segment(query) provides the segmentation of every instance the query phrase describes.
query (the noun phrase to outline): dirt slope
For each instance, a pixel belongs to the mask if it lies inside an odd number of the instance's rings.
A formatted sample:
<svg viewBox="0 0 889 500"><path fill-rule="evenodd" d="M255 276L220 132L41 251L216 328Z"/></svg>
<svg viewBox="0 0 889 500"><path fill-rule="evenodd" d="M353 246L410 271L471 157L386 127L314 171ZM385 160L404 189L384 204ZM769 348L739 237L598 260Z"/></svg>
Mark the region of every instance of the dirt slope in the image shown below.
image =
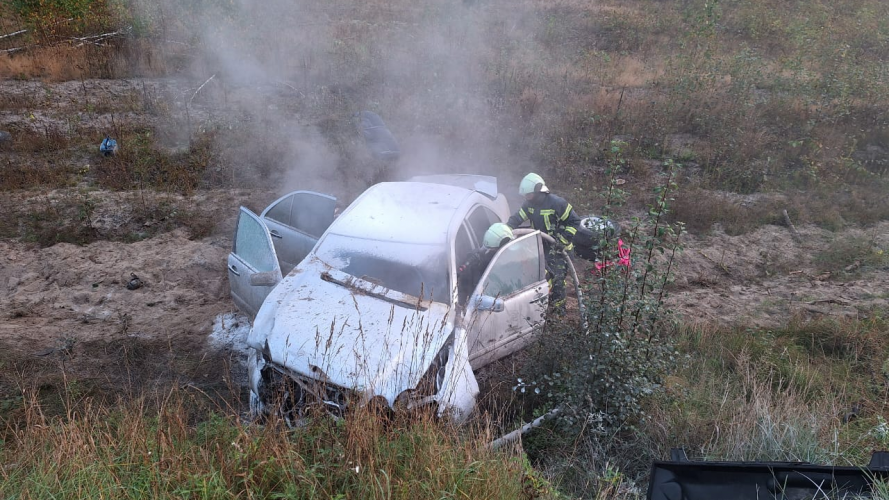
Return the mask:
<svg viewBox="0 0 889 500"><path fill-rule="evenodd" d="M131 244L102 241L83 247L63 243L42 250L20 243L0 242L0 251L4 256L0 266L0 366L13 368L18 380L0 380L0 388L33 382L45 385L69 376L113 389L132 389L174 377L193 382L222 386L229 375L224 365L227 353L206 349L206 340L218 315L231 311L225 265L230 243L220 238L191 241L182 230ZM143 286L134 290L127 289L133 273L141 280Z"/></svg>
<svg viewBox="0 0 889 500"><path fill-rule="evenodd" d="M889 243L889 223L883 222L867 230L851 229L836 234L813 227L799 227L803 242L795 242L787 227L765 226L751 233L739 236L730 236L720 233L705 237L687 236L684 251L678 258L676 286L668 303L687 321L749 326L772 327L785 323L790 316L864 318L875 308L886 308L889 297L889 268L841 262L815 262L815 257L823 254L839 241L872 240L877 248L886 248Z"/></svg>
<svg viewBox="0 0 889 500"><path fill-rule="evenodd" d="M128 382L134 368L142 378L180 376L189 380L213 378L214 384L229 376L221 360L231 359L232 335L245 335L244 318L238 315L229 297L225 262L231 239L224 235L194 241L181 229L136 243L100 241L83 247L62 243L42 250L21 242L0 241L0 315L0 361L47 373L57 373L60 360L64 362L65 373L116 385ZM812 227L800 228L805 244L795 242L786 228L768 225L752 233L734 237L719 233L706 237L686 236L685 250L677 259L677 280L667 304L687 321L776 327L795 314L842 317L864 317L875 307L887 307L889 269L884 268L818 273L811 259L835 238L852 238L865 233L852 229L838 236ZM883 223L867 231L879 246L889 244L889 223ZM132 291L126 287L134 273L143 282L141 287ZM233 219L236 207L229 208Z"/></svg>

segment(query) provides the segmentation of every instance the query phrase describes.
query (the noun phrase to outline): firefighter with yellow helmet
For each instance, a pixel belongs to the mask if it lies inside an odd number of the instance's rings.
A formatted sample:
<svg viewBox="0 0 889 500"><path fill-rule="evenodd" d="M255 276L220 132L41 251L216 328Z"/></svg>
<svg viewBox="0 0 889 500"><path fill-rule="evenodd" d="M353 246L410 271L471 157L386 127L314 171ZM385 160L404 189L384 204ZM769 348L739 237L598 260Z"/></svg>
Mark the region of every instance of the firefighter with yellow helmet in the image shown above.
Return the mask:
<svg viewBox="0 0 889 500"><path fill-rule="evenodd" d="M570 203L560 196L550 193L542 177L535 173L529 173L522 180L519 187L519 193L526 199L521 208L509 218L507 225L514 229L527 221L532 228L548 234L555 240L555 244L545 243L547 276L552 293L550 303L556 311L563 311L565 306L565 288L568 269L567 257L562 250L572 250L574 237L581 221Z"/></svg>

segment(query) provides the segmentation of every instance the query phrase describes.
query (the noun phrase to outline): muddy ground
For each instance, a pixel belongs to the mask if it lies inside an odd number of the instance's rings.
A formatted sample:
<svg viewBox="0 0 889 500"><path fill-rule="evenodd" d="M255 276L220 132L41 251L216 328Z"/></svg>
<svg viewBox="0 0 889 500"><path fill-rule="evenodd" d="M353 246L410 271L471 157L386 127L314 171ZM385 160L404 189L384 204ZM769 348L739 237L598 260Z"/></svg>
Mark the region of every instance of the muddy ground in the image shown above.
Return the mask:
<svg viewBox="0 0 889 500"><path fill-rule="evenodd" d="M222 393L237 388L243 374L236 340L247 332L247 320L238 314L229 296L226 265L238 205L262 209L277 193L259 189L202 189L190 196L137 192L106 191L90 188L88 192L91 214L83 223L98 241L83 246L63 242L46 248L20 236L0 240L0 401L31 383L52 387L72 378L114 392L165 386L172 381ZM675 262L675 280L667 303L685 322L776 328L792 318L865 318L889 301L889 266L871 265L867 259L824 261L843 240L868 242L874 251L889 247L889 221L871 227L846 229L835 233L811 226L798 227L799 239L785 226L765 226L745 235L729 236L716 227L706 236L684 235L683 250ZM51 88L32 82L3 82L3 93L19 92L0 114L0 129L25 130L64 126L65 117L81 114L83 130L128 117L84 105L83 100L95 95L76 82ZM83 185L57 190L0 191L0 206L7 215L23 218L68 197L84 196ZM130 96L134 109L149 106L159 91L126 82L109 82L109 92ZM202 235L173 214L176 210L213 221ZM28 161L24 153L7 150L0 153L7 162ZM175 207L165 212L139 210L148 195L153 206ZM68 157L70 163L97 161L93 152ZM38 110L32 114L11 102L22 102ZM181 100L189 95L187 88L171 92ZM134 115L131 120L152 119Z"/></svg>

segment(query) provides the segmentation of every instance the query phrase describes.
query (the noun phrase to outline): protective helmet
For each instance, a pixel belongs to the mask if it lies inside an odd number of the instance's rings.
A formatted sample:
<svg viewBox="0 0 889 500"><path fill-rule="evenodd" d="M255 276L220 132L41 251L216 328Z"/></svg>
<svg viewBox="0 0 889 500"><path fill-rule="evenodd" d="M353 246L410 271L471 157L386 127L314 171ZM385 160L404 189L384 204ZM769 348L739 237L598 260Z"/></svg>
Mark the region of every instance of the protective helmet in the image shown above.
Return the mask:
<svg viewBox="0 0 889 500"><path fill-rule="evenodd" d="M520 184L519 193L520 195L524 196L531 193L542 192L548 193L549 191L542 177L535 173L528 173L522 180Z"/></svg>
<svg viewBox="0 0 889 500"><path fill-rule="evenodd" d="M486 248L495 249L500 247L504 242L504 240L511 240L515 238L512 230L506 223L493 223L486 232L483 239L483 244Z"/></svg>

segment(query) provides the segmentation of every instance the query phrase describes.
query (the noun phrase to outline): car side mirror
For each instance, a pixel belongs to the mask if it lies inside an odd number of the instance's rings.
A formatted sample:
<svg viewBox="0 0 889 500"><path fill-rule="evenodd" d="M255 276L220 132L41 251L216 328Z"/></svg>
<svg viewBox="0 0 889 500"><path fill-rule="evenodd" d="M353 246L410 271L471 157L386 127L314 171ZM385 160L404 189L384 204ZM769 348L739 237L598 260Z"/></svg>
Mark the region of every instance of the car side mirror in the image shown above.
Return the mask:
<svg viewBox="0 0 889 500"><path fill-rule="evenodd" d="M249 281L251 286L275 286L278 282L277 274L274 272L262 272L260 273L254 273L250 275L250 279Z"/></svg>
<svg viewBox="0 0 889 500"><path fill-rule="evenodd" d="M486 295L474 296L475 305L477 310L482 311L502 312L505 308L504 300L502 299Z"/></svg>

